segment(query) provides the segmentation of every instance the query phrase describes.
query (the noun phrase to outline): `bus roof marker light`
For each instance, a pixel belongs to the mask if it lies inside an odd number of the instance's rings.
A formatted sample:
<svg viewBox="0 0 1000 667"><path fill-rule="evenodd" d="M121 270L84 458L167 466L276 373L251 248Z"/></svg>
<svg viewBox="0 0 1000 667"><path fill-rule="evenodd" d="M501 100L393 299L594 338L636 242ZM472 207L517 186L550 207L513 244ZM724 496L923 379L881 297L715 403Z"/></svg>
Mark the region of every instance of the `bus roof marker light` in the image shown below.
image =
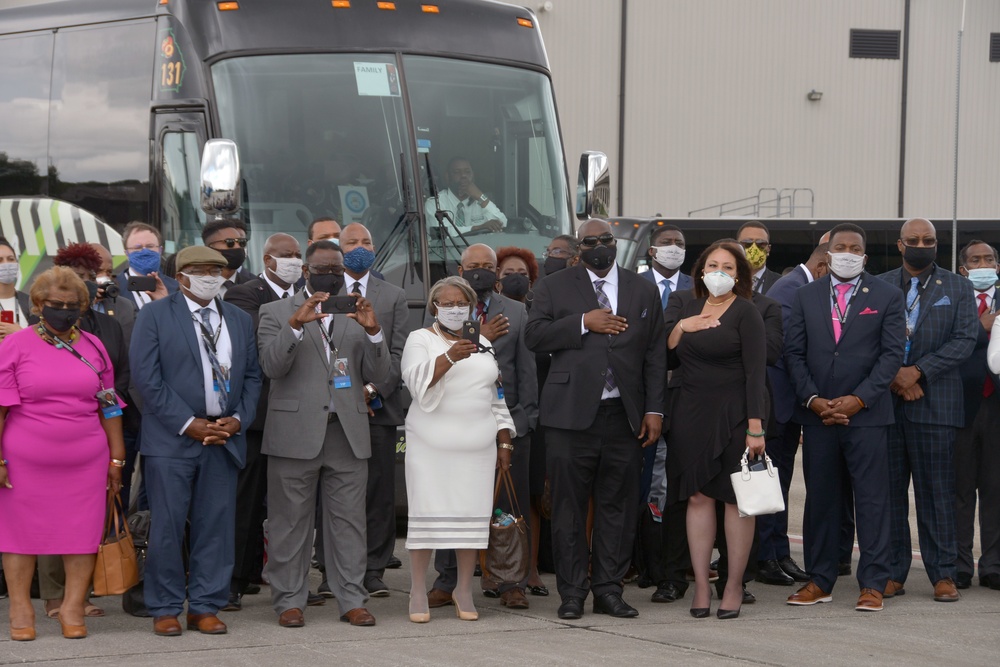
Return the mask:
<svg viewBox="0 0 1000 667"><path fill-rule="evenodd" d="M435 5L423 4L425 5L421 5L421 9L423 13L435 14L439 14L440 12L439 6Z"/></svg>
<svg viewBox="0 0 1000 667"><path fill-rule="evenodd" d="M533 23L530 19L518 17L516 23L522 27L529 28L533 28Z"/></svg>
<svg viewBox="0 0 1000 667"><path fill-rule="evenodd" d="M350 8L350 0L331 0L331 4L333 8Z"/></svg>
<svg viewBox="0 0 1000 667"><path fill-rule="evenodd" d="M396 10L396 4L397 3L393 2L380 1L376 3L379 10Z"/></svg>
<svg viewBox="0 0 1000 667"><path fill-rule="evenodd" d="M220 11L231 11L239 9L239 3L234 1L227 2L217 2L217 9Z"/></svg>
<svg viewBox="0 0 1000 667"><path fill-rule="evenodd" d="M169 1L170 0L159 0L158 4L161 5L167 5Z"/></svg>

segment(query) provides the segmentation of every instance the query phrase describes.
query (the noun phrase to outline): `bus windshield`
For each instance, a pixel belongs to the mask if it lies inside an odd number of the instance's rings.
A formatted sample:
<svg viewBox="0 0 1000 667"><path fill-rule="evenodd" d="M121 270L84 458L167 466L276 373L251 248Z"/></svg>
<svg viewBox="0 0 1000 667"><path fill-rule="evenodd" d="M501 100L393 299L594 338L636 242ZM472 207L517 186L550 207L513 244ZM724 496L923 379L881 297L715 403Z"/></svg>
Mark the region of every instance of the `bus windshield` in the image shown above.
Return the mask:
<svg viewBox="0 0 1000 667"><path fill-rule="evenodd" d="M329 216L344 225L356 221L366 224L384 257L377 268L413 300L425 297L424 266L432 281L454 270L454 264L467 243L484 242L496 248L511 245L528 248L539 258L552 237L570 231L564 167L549 79L530 70L450 59L365 53L259 55L222 60L211 67L221 134L238 142L243 170L245 211L252 233L249 257L259 262L264 238L277 231L290 233L304 245L309 222ZM407 123L406 95L414 118ZM463 197L461 216L456 209L459 194ZM431 180L439 197L431 197Z"/></svg>

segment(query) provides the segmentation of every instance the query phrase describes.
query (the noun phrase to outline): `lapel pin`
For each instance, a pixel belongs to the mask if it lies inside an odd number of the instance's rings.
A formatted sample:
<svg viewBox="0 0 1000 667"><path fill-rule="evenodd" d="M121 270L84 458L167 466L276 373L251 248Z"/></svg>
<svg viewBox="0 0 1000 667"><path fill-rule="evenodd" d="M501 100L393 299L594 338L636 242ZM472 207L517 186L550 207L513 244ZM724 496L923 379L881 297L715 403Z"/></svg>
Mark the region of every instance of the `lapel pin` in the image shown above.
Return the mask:
<svg viewBox="0 0 1000 667"><path fill-rule="evenodd" d="M942 283L943 282L939 279L938 279L935 281L937 285L941 285Z"/></svg>
<svg viewBox="0 0 1000 667"><path fill-rule="evenodd" d="M869 292L869 288L868 287L865 287L861 289L863 293L867 293Z"/></svg>

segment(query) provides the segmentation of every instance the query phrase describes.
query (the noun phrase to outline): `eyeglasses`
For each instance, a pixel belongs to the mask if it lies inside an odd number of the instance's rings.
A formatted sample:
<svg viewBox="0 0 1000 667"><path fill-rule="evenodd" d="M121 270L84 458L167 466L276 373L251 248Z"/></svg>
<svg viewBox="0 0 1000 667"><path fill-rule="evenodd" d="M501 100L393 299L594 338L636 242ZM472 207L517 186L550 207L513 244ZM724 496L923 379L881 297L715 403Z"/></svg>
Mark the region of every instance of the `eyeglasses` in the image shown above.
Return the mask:
<svg viewBox="0 0 1000 667"><path fill-rule="evenodd" d="M747 239L737 242L745 248L749 248L755 244L762 248L767 248L770 244L768 240L760 239Z"/></svg>
<svg viewBox="0 0 1000 667"><path fill-rule="evenodd" d="M227 249L233 249L237 244L241 248L245 248L248 243L248 238L227 238L225 239L220 239L215 241L210 244L210 247L215 245L219 243L225 243Z"/></svg>
<svg viewBox="0 0 1000 667"><path fill-rule="evenodd" d="M454 308L452 307L470 308L472 303L466 302L436 302L435 300L434 304L439 308Z"/></svg>
<svg viewBox="0 0 1000 667"><path fill-rule="evenodd" d="M57 310L70 310L79 309L80 305L79 302L71 302L53 301L47 300L43 302L47 306L53 308Z"/></svg>
<svg viewBox="0 0 1000 667"><path fill-rule="evenodd" d="M344 273L344 266L324 265L316 265L308 264L308 268L311 274L319 275L342 274Z"/></svg>
<svg viewBox="0 0 1000 667"><path fill-rule="evenodd" d="M222 275L222 268L214 268L212 269L195 269L189 270L182 272L186 275L191 276L203 277L205 276L218 277Z"/></svg>
<svg viewBox="0 0 1000 667"><path fill-rule="evenodd" d="M548 257L561 258L568 258L573 256L572 252L566 249L560 248L554 248L552 249L548 249L543 252L543 259Z"/></svg>
<svg viewBox="0 0 1000 667"><path fill-rule="evenodd" d="M587 236L580 240L580 245L591 248L596 247L599 243L606 246L615 244L615 236L611 233L606 233L599 236Z"/></svg>
<svg viewBox="0 0 1000 667"><path fill-rule="evenodd" d="M162 246L155 244L148 244L142 245L130 246L126 248L127 252L138 252L143 250L147 250L160 251L162 248Z"/></svg>

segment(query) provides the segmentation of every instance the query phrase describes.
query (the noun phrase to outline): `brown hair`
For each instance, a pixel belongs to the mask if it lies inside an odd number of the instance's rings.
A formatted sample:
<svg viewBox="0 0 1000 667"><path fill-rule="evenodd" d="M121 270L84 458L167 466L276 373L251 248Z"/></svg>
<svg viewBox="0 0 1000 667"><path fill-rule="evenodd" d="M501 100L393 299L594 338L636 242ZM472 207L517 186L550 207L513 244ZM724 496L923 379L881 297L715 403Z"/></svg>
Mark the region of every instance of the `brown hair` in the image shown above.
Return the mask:
<svg viewBox="0 0 1000 667"><path fill-rule="evenodd" d="M520 258L527 266L529 280L532 284L538 280L538 266L537 261L534 255L531 251L524 248L512 247L504 247L497 250L497 273L499 279L500 268L505 259L512 257Z"/></svg>
<svg viewBox="0 0 1000 667"><path fill-rule="evenodd" d="M90 296L87 287L72 269L60 266L55 266L36 277L31 286L29 292L32 305L32 314L40 315L43 304L49 297L52 290L63 289L76 292L80 306L81 312L85 312L90 306Z"/></svg>
<svg viewBox="0 0 1000 667"><path fill-rule="evenodd" d="M163 247L163 237L160 231L155 227L144 222L138 221L132 221L126 225L121 234L122 243L127 247L128 240L131 235L136 232L140 232L144 231L153 233L156 237L159 245Z"/></svg>
<svg viewBox="0 0 1000 667"><path fill-rule="evenodd" d="M743 251L742 247L734 242L726 240L721 240L713 243L703 251L694 265L691 273L694 283L694 295L699 298L707 298L710 294L703 280L704 269L708 258L715 250L722 249L731 254L734 258L737 270L736 283L733 289L735 295L748 299L752 298L752 280L753 270Z"/></svg>

